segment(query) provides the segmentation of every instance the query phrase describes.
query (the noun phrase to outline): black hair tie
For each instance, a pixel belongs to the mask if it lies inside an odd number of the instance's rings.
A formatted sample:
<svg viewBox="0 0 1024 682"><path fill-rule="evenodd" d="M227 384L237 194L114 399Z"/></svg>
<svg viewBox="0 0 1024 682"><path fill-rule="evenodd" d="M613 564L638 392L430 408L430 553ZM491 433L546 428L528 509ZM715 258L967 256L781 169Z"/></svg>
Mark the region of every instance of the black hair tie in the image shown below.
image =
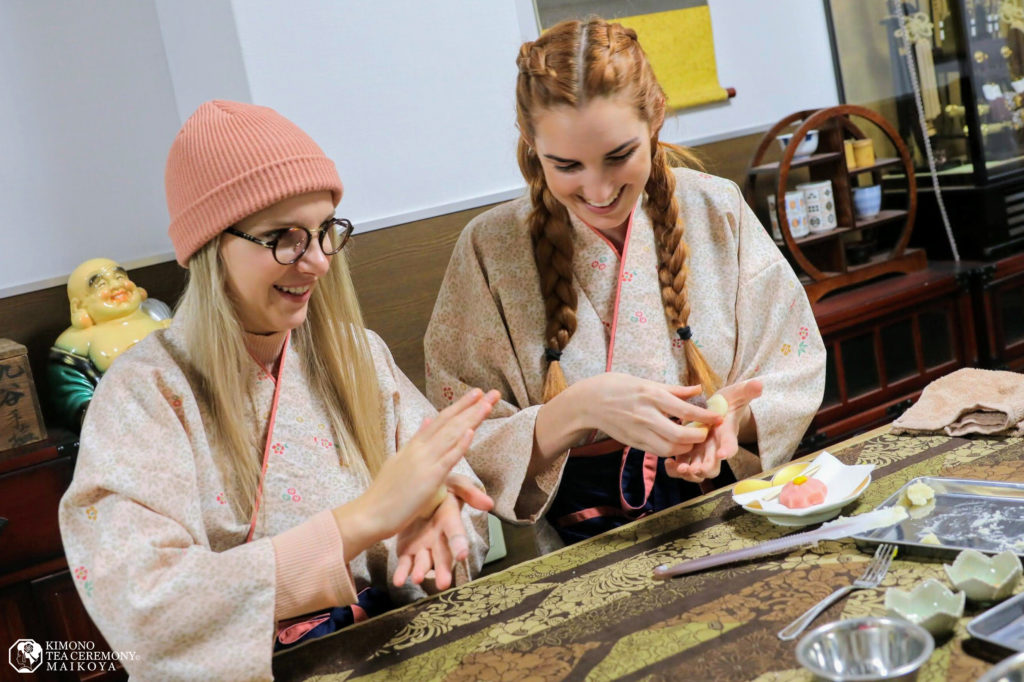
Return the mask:
<svg viewBox="0 0 1024 682"><path fill-rule="evenodd" d="M692 335L691 329L688 325L678 328L676 331L677 334L682 341L687 341L691 339Z"/></svg>
<svg viewBox="0 0 1024 682"><path fill-rule="evenodd" d="M547 348L545 351L545 358L550 362L559 361L563 352L552 348Z"/></svg>

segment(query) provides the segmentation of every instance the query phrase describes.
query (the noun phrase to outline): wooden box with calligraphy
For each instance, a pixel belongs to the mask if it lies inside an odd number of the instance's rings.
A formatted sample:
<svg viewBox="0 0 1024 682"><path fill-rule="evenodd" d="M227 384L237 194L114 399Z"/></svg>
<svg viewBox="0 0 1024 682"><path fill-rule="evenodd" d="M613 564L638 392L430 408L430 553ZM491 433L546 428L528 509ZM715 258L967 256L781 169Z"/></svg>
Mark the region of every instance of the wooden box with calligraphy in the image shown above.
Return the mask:
<svg viewBox="0 0 1024 682"><path fill-rule="evenodd" d="M25 347L9 339L0 339L0 452L23 445L43 440L47 435Z"/></svg>

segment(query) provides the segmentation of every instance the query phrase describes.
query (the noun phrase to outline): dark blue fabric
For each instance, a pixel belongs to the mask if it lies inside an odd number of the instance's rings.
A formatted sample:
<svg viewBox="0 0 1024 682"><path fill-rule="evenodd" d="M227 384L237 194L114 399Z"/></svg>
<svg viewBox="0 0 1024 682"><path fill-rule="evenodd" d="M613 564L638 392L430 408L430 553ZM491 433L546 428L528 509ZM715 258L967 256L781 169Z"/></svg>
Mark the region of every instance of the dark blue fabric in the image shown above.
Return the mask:
<svg viewBox="0 0 1024 682"><path fill-rule="evenodd" d="M279 640L275 640L275 651L284 650L304 642L321 637L353 624L354 620L354 615L350 606L331 608L327 620L319 624L293 643L283 645ZM387 592L370 586L357 595L357 604L366 612L368 619L392 609L393 605ZM310 614L311 619L318 614Z"/></svg>
<svg viewBox="0 0 1024 682"><path fill-rule="evenodd" d="M698 484L669 477L665 470L665 459L658 458L656 477L649 498L640 510L628 512L620 510L619 515L587 519L572 525L561 527L558 522L563 516L594 507L609 507L622 510L619 494L620 472L622 465L622 450L604 455L569 457L557 492L546 517L566 544L571 544L625 524L635 519L667 508L702 494ZM643 474L644 452L635 448L630 448L621 479L622 496L630 506L641 505L644 493L644 479ZM721 474L715 481L715 486L726 485L736 480L728 466L723 465Z"/></svg>

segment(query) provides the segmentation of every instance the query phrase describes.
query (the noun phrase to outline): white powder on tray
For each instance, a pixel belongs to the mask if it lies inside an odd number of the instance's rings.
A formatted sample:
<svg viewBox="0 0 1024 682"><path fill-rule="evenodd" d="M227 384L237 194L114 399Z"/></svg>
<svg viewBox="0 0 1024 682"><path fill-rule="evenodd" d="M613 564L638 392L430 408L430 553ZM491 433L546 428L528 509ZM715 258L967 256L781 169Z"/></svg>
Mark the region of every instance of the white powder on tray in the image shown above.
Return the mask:
<svg viewBox="0 0 1024 682"><path fill-rule="evenodd" d="M1007 550L1018 552L1024 550L1024 514L1020 507L994 507L990 501L975 501L958 504L940 515L929 518L929 525L922 527L918 532L919 542L923 542L923 538L932 535L946 545L974 547L981 548L985 551L997 552Z"/></svg>

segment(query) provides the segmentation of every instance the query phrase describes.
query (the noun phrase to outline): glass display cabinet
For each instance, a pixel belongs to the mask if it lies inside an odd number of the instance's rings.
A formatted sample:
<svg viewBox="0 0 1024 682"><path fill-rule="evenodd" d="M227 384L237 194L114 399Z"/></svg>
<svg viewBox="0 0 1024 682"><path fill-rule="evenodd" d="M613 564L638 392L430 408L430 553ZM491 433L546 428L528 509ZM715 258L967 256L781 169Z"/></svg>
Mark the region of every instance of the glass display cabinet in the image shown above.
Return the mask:
<svg viewBox="0 0 1024 682"><path fill-rule="evenodd" d="M951 253L942 224L926 154L926 143L930 146L943 198L962 257L989 260L1024 250L1024 0L824 0L841 102L873 108L896 125L911 152L918 183L919 216L912 244L927 247L930 258L949 258ZM905 177L897 169L883 177L885 201L902 205L906 187ZM920 95L922 106L920 115L914 100L915 89Z"/></svg>

